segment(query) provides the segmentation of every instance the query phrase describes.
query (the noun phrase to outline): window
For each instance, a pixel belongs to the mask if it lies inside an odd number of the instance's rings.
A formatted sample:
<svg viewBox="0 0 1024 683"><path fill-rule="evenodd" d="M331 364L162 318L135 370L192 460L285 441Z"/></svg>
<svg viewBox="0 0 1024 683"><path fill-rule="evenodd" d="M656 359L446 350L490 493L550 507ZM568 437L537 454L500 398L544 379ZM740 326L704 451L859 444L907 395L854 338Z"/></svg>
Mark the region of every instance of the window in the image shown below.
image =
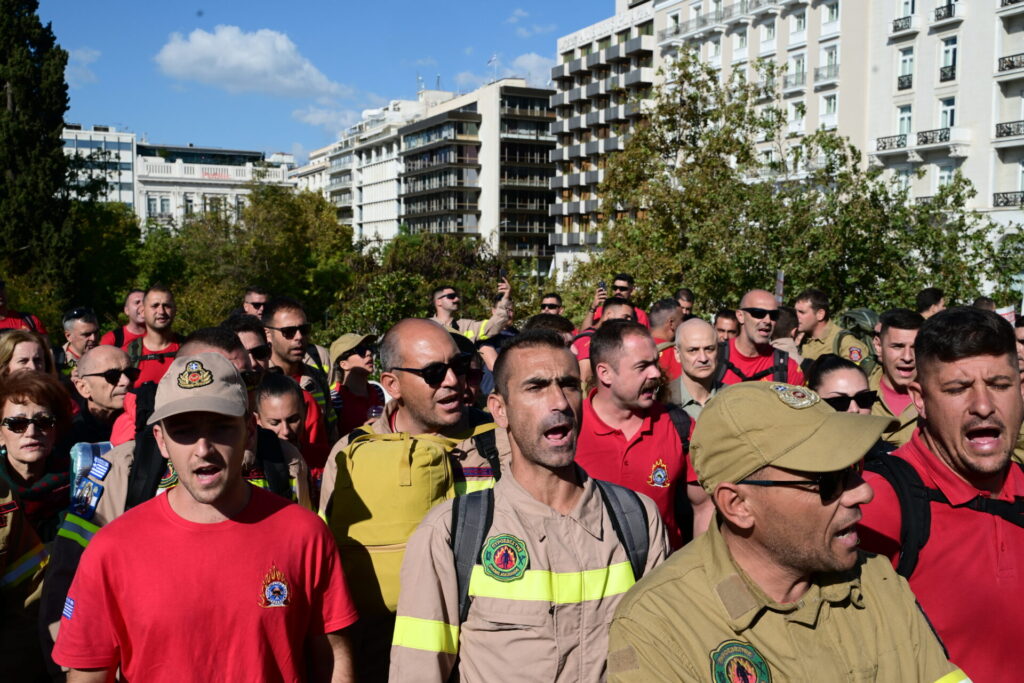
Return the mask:
<svg viewBox="0 0 1024 683"><path fill-rule="evenodd" d="M1024 191L1024 160L1019 162L1019 180L1018 189Z"/></svg>
<svg viewBox="0 0 1024 683"><path fill-rule="evenodd" d="M147 216L153 216L157 215L157 198L154 196L147 196Z"/></svg>
<svg viewBox="0 0 1024 683"><path fill-rule="evenodd" d="M169 197L160 197L160 214L166 215L170 213L170 201Z"/></svg>
<svg viewBox="0 0 1024 683"><path fill-rule="evenodd" d="M944 98L940 100L940 128L950 128L955 126L956 113L955 98L952 97L948 98Z"/></svg>
<svg viewBox="0 0 1024 683"><path fill-rule="evenodd" d="M948 67L955 67L957 62L957 50L958 40L956 36L942 40L942 65Z"/></svg>
<svg viewBox="0 0 1024 683"><path fill-rule="evenodd" d="M894 177L894 184L900 191L909 191L913 176L913 171L908 168L902 168L900 169L896 169Z"/></svg>
<svg viewBox="0 0 1024 683"><path fill-rule="evenodd" d="M721 55L721 43L719 37L714 37L709 43L709 54L712 59L719 58Z"/></svg>
<svg viewBox="0 0 1024 683"><path fill-rule="evenodd" d="M898 134L909 134L912 130L912 105L904 105L899 107L898 108Z"/></svg>
<svg viewBox="0 0 1024 683"><path fill-rule="evenodd" d="M826 48L823 53L823 58L822 60L825 66L830 67L834 67L838 65L838 47L833 45Z"/></svg>
<svg viewBox="0 0 1024 683"><path fill-rule="evenodd" d="M830 116L835 116L837 113L837 96L835 93L826 95L822 98L821 111L822 115L827 117Z"/></svg>
<svg viewBox="0 0 1024 683"><path fill-rule="evenodd" d="M195 207L193 195L187 193L184 200L184 209L185 215L191 215L194 213Z"/></svg>
<svg viewBox="0 0 1024 683"><path fill-rule="evenodd" d="M909 47L900 50L899 56L900 54L899 75L908 76L913 74L914 66L914 51L913 47Z"/></svg>
<svg viewBox="0 0 1024 683"><path fill-rule="evenodd" d="M698 18L701 14L702 10L702 5L699 3L697 3L692 6L691 17L694 19Z"/></svg>
<svg viewBox="0 0 1024 683"><path fill-rule="evenodd" d="M831 24L839 21L839 1L828 2L824 7L824 24Z"/></svg>
<svg viewBox="0 0 1024 683"><path fill-rule="evenodd" d="M796 75L805 73L806 69L806 58L804 54L799 54L791 57L789 63L789 73Z"/></svg>
<svg viewBox="0 0 1024 683"><path fill-rule="evenodd" d="M806 11L801 11L793 15L793 33L798 34L806 32L807 20L806 15Z"/></svg>
<svg viewBox="0 0 1024 683"><path fill-rule="evenodd" d="M952 181L954 172L955 170L953 164L943 164L938 167L937 178L938 184L938 188L948 185Z"/></svg>
<svg viewBox="0 0 1024 683"><path fill-rule="evenodd" d="M915 0L901 0L901 10L902 12L900 16L903 17L908 16L914 14L915 10Z"/></svg>
<svg viewBox="0 0 1024 683"><path fill-rule="evenodd" d="M803 119L805 111L805 106L803 101L794 101L789 103L788 108L788 121L795 123L796 122L801 122Z"/></svg>
<svg viewBox="0 0 1024 683"><path fill-rule="evenodd" d="M748 45L748 37L746 29L742 29L736 33L735 38L735 45L736 49L745 51Z"/></svg>
<svg viewBox="0 0 1024 683"><path fill-rule="evenodd" d="M776 37L776 26L774 20L772 19L762 27L762 41L774 41Z"/></svg>

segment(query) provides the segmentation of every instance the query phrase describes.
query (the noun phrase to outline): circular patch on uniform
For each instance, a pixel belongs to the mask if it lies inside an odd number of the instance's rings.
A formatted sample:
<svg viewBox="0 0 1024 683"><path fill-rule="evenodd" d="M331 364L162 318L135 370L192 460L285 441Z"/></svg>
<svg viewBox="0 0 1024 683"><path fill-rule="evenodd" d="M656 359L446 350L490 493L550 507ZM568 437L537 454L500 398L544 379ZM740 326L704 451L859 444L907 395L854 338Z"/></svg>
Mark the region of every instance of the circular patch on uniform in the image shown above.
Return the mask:
<svg viewBox="0 0 1024 683"><path fill-rule="evenodd" d="M727 640L719 644L717 648L710 653L712 677L713 683L770 683L772 679L770 670L762 655L752 645L736 640Z"/></svg>
<svg viewBox="0 0 1024 683"><path fill-rule="evenodd" d="M811 407L820 401L820 397L812 390L804 387L799 387L783 384L772 384L771 388L783 402L793 408L800 409Z"/></svg>
<svg viewBox="0 0 1024 683"><path fill-rule="evenodd" d="M481 562L485 574L499 581L508 582L520 579L524 574L529 563L529 557L525 542L513 535L507 533L488 538L481 553Z"/></svg>
<svg viewBox="0 0 1024 683"><path fill-rule="evenodd" d="M651 486L665 488L669 487L669 477L667 467L663 460L659 459L653 464L651 473L647 483Z"/></svg>
<svg viewBox="0 0 1024 683"><path fill-rule="evenodd" d="M858 364L863 358L863 351L858 347L850 347L849 352L850 360Z"/></svg>

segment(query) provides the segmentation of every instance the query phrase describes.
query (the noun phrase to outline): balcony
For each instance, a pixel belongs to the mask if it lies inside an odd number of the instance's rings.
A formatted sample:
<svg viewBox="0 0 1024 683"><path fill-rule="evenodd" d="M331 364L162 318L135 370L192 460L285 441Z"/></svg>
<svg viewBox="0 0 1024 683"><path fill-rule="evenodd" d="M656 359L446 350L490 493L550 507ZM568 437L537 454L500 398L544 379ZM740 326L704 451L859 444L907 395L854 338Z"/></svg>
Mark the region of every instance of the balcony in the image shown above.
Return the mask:
<svg viewBox="0 0 1024 683"><path fill-rule="evenodd" d="M911 89L913 85L913 74L905 74L897 76L897 90L901 91Z"/></svg>
<svg viewBox="0 0 1024 683"><path fill-rule="evenodd" d="M681 39L682 35L683 24L677 24L668 27L658 32L658 42L662 43L670 41L674 39L677 40Z"/></svg>
<svg viewBox="0 0 1024 683"><path fill-rule="evenodd" d="M954 24L962 21L965 15L965 10L966 2L951 2L938 7L934 10L931 23L931 28L938 28Z"/></svg>
<svg viewBox="0 0 1024 683"><path fill-rule="evenodd" d="M803 118L787 121L787 137L791 137L803 135L805 131L805 123Z"/></svg>
<svg viewBox="0 0 1024 683"><path fill-rule="evenodd" d="M999 0L999 4L996 10L996 14L1001 17L1009 17L1024 14L1024 0Z"/></svg>
<svg viewBox="0 0 1024 683"><path fill-rule="evenodd" d="M786 75L783 80L783 92L785 95L794 94L805 90L807 82L807 71L800 71L795 73Z"/></svg>
<svg viewBox="0 0 1024 683"><path fill-rule="evenodd" d="M966 156L966 151L971 139L970 130L964 128L944 127L937 129L921 131L916 134L916 143L915 152L944 152L951 157L959 157Z"/></svg>
<svg viewBox="0 0 1024 683"><path fill-rule="evenodd" d="M999 58L997 65L997 72L994 79L999 82L1007 82L1019 79L1024 77L1024 53L1012 55Z"/></svg>
<svg viewBox="0 0 1024 683"><path fill-rule="evenodd" d="M920 31L921 25L921 17L917 15L910 15L893 20L892 29L890 35L890 39L898 39L908 37L915 35Z"/></svg>
<svg viewBox="0 0 1024 683"><path fill-rule="evenodd" d="M654 49L654 36L650 35L643 35L628 40L624 43L626 56L630 56L645 53L653 53Z"/></svg>
<svg viewBox="0 0 1024 683"><path fill-rule="evenodd" d="M956 79L956 64L952 65L948 65L940 67L939 76L939 82L948 82Z"/></svg>
<svg viewBox="0 0 1024 683"><path fill-rule="evenodd" d="M570 75L575 75L580 74L586 71L586 68L584 58L580 57L569 62L568 67L568 71Z"/></svg>
<svg viewBox="0 0 1024 683"><path fill-rule="evenodd" d="M997 122L995 132L995 139L992 145L997 148L1003 148L1024 146L1024 120L998 123Z"/></svg>
<svg viewBox="0 0 1024 683"><path fill-rule="evenodd" d="M837 127L837 114L835 113L820 114L819 124L820 128L827 130L835 130Z"/></svg>
<svg viewBox="0 0 1024 683"><path fill-rule="evenodd" d="M880 154L898 152L905 152L907 147L908 134L900 134L889 136L876 138L876 153Z"/></svg>
<svg viewBox="0 0 1024 683"><path fill-rule="evenodd" d="M641 67L641 68L628 72L625 77L625 87L631 87L643 84L653 84L655 75L655 71L653 67Z"/></svg>
<svg viewBox="0 0 1024 683"><path fill-rule="evenodd" d="M814 72L814 80L815 88L822 88L837 84L839 76L839 64L828 64L828 65L817 67Z"/></svg>
<svg viewBox="0 0 1024 683"><path fill-rule="evenodd" d="M1014 192L998 192L993 194L993 208L1019 208L1024 202L1024 192L1018 191Z"/></svg>

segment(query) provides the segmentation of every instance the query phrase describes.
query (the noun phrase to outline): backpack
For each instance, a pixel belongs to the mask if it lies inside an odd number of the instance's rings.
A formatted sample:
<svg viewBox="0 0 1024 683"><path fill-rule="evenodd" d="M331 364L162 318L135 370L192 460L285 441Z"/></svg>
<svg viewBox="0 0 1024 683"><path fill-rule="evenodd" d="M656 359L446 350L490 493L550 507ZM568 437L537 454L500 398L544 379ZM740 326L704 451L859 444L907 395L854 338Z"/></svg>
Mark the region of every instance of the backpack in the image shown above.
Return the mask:
<svg viewBox="0 0 1024 683"><path fill-rule="evenodd" d="M472 426L464 438L401 433L378 434L361 427L349 435L347 446L337 454L338 473L328 513L328 524L336 540L350 585L358 585L362 589L353 595L360 614L379 614L396 611L400 584L400 571L408 538L434 505L457 496L455 476L451 455L454 448L468 437L472 437L480 453L490 461L496 478L500 475L494 438L495 423L489 421Z"/></svg>
<svg viewBox="0 0 1024 683"><path fill-rule="evenodd" d="M470 607L469 586L473 569L479 562L482 549L493 518L494 498L492 489L485 489L455 499L452 509L450 545L454 554L459 600L459 624L465 622ZM638 495L630 489L607 482L594 479L608 512L613 529L627 553L635 582L643 576L649 552L648 520L646 511Z"/></svg>
<svg viewBox="0 0 1024 683"><path fill-rule="evenodd" d="M727 371L731 370L742 382L753 381L758 381L770 375L773 381L787 383L788 379L788 363L789 357L787 353L779 349L773 349L773 366L748 377L743 373L729 360L729 341L719 343L718 350L718 364L714 380L716 384L721 384Z"/></svg>
<svg viewBox="0 0 1024 683"><path fill-rule="evenodd" d="M172 351L158 352L143 354L143 346L142 337L132 340L125 349L129 357L131 366L138 368L141 361L160 360L167 358L173 359L177 355L177 350Z"/></svg>
<svg viewBox="0 0 1024 683"><path fill-rule="evenodd" d="M949 505L949 501L940 490L927 487L914 467L901 457L870 451L865 461L865 469L881 476L892 486L899 502L901 516L900 555L896 569L897 573L909 580L917 566L920 553L930 538L931 514L930 504L934 502ZM966 508L1000 517L1024 529L1024 500L1018 499L1012 502L981 497L977 497L960 507ZM1024 469L1020 463L1013 461L1013 465Z"/></svg>
<svg viewBox="0 0 1024 683"><path fill-rule="evenodd" d="M844 338L852 336L866 350L863 358L856 362L869 377L878 365L878 360L874 350L873 340L875 335L875 327L879 320L879 316L872 310L865 308L855 308L847 311L840 316L836 323L841 328L834 341L832 353L839 355Z"/></svg>
<svg viewBox="0 0 1024 683"><path fill-rule="evenodd" d="M113 338L113 345L119 348L124 347L124 330L123 326L118 325L112 332Z"/></svg>
<svg viewBox="0 0 1024 683"><path fill-rule="evenodd" d="M27 326L30 331L38 333L38 329L36 325L32 315L27 313L21 313L20 316Z"/></svg>

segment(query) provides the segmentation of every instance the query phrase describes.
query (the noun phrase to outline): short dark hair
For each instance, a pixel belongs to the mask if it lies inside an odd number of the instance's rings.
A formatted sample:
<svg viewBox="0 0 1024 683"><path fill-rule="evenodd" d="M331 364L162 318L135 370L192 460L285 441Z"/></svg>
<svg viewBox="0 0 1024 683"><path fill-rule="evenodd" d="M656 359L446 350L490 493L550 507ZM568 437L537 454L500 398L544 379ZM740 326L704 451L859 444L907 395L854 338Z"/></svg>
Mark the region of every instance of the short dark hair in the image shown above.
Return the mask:
<svg viewBox="0 0 1024 683"><path fill-rule="evenodd" d="M942 289L935 287L929 287L919 291L915 298L916 309L918 313L923 313L933 306L939 303L944 299L945 295Z"/></svg>
<svg viewBox="0 0 1024 683"><path fill-rule="evenodd" d="M891 328L906 330L920 330L925 320L920 314L904 308L896 308L882 313L879 317L880 327L879 336L883 335Z"/></svg>
<svg viewBox="0 0 1024 683"><path fill-rule="evenodd" d="M626 282L630 287L634 286L635 282L633 276L629 274L625 273L618 273L613 277L612 281L622 281Z"/></svg>
<svg viewBox="0 0 1024 683"><path fill-rule="evenodd" d="M253 408L258 411L261 401L265 398L279 397L291 394L297 398L300 406L304 406L305 401L303 391L297 382L289 376L279 372L269 372L264 375L256 389Z"/></svg>
<svg viewBox="0 0 1024 683"><path fill-rule="evenodd" d="M791 336L792 332L798 327L798 320L795 309L789 306L781 306L778 308L779 316L772 334L772 340L784 337Z"/></svg>
<svg viewBox="0 0 1024 683"><path fill-rule="evenodd" d="M156 292L165 293L169 295L173 298L173 292L166 286L161 283L154 283L149 288L144 291L144 299L147 298L150 293Z"/></svg>
<svg viewBox="0 0 1024 683"><path fill-rule="evenodd" d="M673 312L680 310L679 302L673 298L664 298L655 302L651 307L648 313L649 320L651 327L658 327L666 322Z"/></svg>
<svg viewBox="0 0 1024 683"><path fill-rule="evenodd" d="M494 363L493 370L495 390L502 398L508 398L508 382L510 373L509 358L513 352L520 349L547 348L556 349L568 353L568 350L561 336L553 330L547 329L533 329L520 333L506 342Z"/></svg>
<svg viewBox="0 0 1024 683"><path fill-rule="evenodd" d="M686 301L690 303L694 303L695 297L693 291L688 288L679 288L675 293L674 298L677 300L681 300Z"/></svg>
<svg viewBox="0 0 1024 683"><path fill-rule="evenodd" d="M938 313L924 322L915 340L915 357L919 371L933 360L946 363L981 355L1003 356L1008 355L1016 359L1016 340L1010 323L994 312L972 307L954 307Z"/></svg>
<svg viewBox="0 0 1024 683"><path fill-rule="evenodd" d="M263 338L265 334L265 329L259 317L248 314L235 314L223 321L220 326L235 333L246 332L254 333Z"/></svg>
<svg viewBox="0 0 1024 683"><path fill-rule="evenodd" d="M250 294L265 295L263 296L269 295L269 292L261 286L253 285L249 285L244 292L243 297Z"/></svg>
<svg viewBox="0 0 1024 683"><path fill-rule="evenodd" d="M986 310L995 311L996 307L996 302L990 297L981 295L975 298L972 304L972 307L977 308L981 308Z"/></svg>
<svg viewBox="0 0 1024 683"><path fill-rule="evenodd" d="M145 290L138 288L132 288L126 293L124 300L124 304L127 304L131 296L136 293L141 293L145 296Z"/></svg>
<svg viewBox="0 0 1024 683"><path fill-rule="evenodd" d="M543 299L553 298L557 300L559 306L563 305L563 301L561 296L556 292L550 292L545 294L541 297L541 301L545 300Z"/></svg>
<svg viewBox="0 0 1024 683"><path fill-rule="evenodd" d="M297 300L291 297L281 296L269 300L264 307L261 321L264 326L271 324L277 312L282 311L299 311L305 314L303 305Z"/></svg>
<svg viewBox="0 0 1024 683"><path fill-rule="evenodd" d="M575 330L575 326L571 320L562 316L556 314L540 313L529 318L523 326L523 331L542 329L547 329L562 333L572 334Z"/></svg>
<svg viewBox="0 0 1024 683"><path fill-rule="evenodd" d="M734 321L738 323L738 321L735 310L731 309L719 309L716 313L714 317L714 321L716 322L720 319L725 319Z"/></svg>
<svg viewBox="0 0 1024 683"><path fill-rule="evenodd" d="M635 307L633 303L626 299L621 297L609 297L604 302L602 309L602 315L610 308L623 306L627 306L634 310L635 315Z"/></svg>
<svg viewBox="0 0 1024 683"><path fill-rule="evenodd" d="M832 353L826 353L814 360L809 369L807 375L807 386L813 390L818 391L826 376L838 370L854 370L866 377L865 373L858 365L847 359Z"/></svg>
<svg viewBox="0 0 1024 683"><path fill-rule="evenodd" d="M597 330L591 339L590 352L590 358L593 369L603 362L612 362L615 356L621 351L625 337L632 334L643 336L650 338L650 333L648 329L638 322L625 320L613 320L602 326Z"/></svg>
<svg viewBox="0 0 1024 683"><path fill-rule="evenodd" d="M794 306L799 302L807 300L815 311L821 310L825 310L825 319L828 320L831 312L829 300L827 296L823 291L813 288L808 288L799 293L793 300Z"/></svg>
<svg viewBox="0 0 1024 683"><path fill-rule="evenodd" d="M1014 328L1024 328L1024 316L1019 316L1019 315L1015 317Z"/></svg>
<svg viewBox="0 0 1024 683"><path fill-rule="evenodd" d="M224 327L206 327L195 330L184 339L178 352L179 356L189 354L188 347L194 345L205 345L229 353L240 351L244 353L246 350L240 339L236 333Z"/></svg>

